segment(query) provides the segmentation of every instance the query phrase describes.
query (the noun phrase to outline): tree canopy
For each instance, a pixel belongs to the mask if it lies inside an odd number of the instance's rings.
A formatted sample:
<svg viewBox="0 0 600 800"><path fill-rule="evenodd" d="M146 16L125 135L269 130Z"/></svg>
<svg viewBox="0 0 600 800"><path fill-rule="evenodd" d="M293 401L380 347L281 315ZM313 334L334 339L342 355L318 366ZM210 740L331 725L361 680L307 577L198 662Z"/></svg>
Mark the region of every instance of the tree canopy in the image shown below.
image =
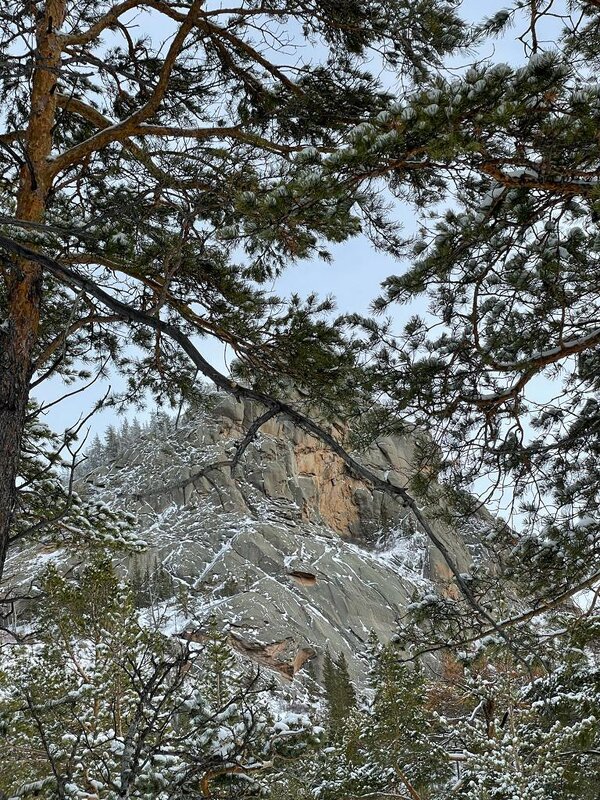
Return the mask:
<svg viewBox="0 0 600 800"><path fill-rule="evenodd" d="M437 615L433 648L486 634L507 637L506 631L598 584L599 418L598 392L599 298L595 277L598 259L600 87L597 82L600 5L592 0L516 2L475 26L461 20L461 2L244 2L234 8L198 0L103 3L57 0L29 4L13 1L0 10L2 93L0 283L0 568L11 541L38 530L39 502L32 512L20 475L28 448L40 441L29 392L50 374L71 381L118 369L127 379L130 400L147 388L168 402L195 395L199 373L227 392L257 400L264 408L229 467L268 418L282 413L328 444L354 472L402 498L447 561L464 601L415 602L414 615ZM508 503L512 513L492 543L504 557L465 576L457 570L427 517L427 473L414 486L397 488L365 468L336 433L307 413L317 399L322 418L353 420L356 436L421 425L430 433L432 446L423 449L424 464L447 480L448 514L473 515L473 490ZM330 300L273 297L272 279L297 259L327 257L327 245L363 233L403 265L387 280L374 313L424 296L429 312L411 318L400 332L384 317L334 316ZM522 64L497 63L486 48L513 25L523 46ZM201 353L207 336L231 348L238 361L233 377L216 370ZM414 211L419 229L411 241L400 233L395 215L399 202ZM524 610L513 613L501 600L509 578ZM302 401L284 400L291 381ZM517 632L530 647L532 630Z"/></svg>
<svg viewBox="0 0 600 800"><path fill-rule="evenodd" d="M354 190L341 185L337 193L322 192L319 177L301 164L314 152L336 149L349 129L383 108L390 96L365 66L373 56L410 80L441 64L443 56L464 40L464 29L452 3L427 0L417 3L245 3L224 8L218 3L127 0L120 3L59 0L31 4L13 0L0 10L2 101L0 160L2 168L2 360L0 364L0 452L3 462L0 522L0 565L4 560L12 522L20 506L15 485L29 390L50 374L70 380L114 367L128 376L130 398L150 386L161 399L191 392L200 362L193 365L163 324L175 325L181 337L211 337L228 346L256 380L277 374L309 386L318 382L322 401L337 397L352 360L336 327L322 319L332 304L315 299L282 301L263 290L276 273L293 260L324 253L327 241L338 241L360 230ZM61 269L43 262L29 251L54 257Z"/></svg>

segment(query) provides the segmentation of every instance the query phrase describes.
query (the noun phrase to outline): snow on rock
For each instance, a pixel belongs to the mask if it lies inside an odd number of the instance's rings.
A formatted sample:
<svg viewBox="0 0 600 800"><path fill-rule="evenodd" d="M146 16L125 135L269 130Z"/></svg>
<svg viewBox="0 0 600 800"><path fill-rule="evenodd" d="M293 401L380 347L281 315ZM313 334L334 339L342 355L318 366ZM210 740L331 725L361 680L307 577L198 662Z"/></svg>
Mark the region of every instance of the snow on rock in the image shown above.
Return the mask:
<svg viewBox="0 0 600 800"><path fill-rule="evenodd" d="M210 618L215 617L237 650L290 679L301 669L319 679L323 652L344 653L357 678L365 667L359 656L373 631L385 642L394 634L397 621L419 590L448 581L451 576L439 552L417 531L396 499L351 476L339 457L286 420L271 420L245 452L234 477L226 466L212 466L231 458L236 443L263 409L216 394L206 408L189 413L176 424L167 420L123 440L115 452L89 458L94 467L79 480L78 492L138 515L140 536L149 544L146 551L128 558L129 573L143 575L160 570L174 596L186 596L186 616L161 608L163 627L170 633L201 642ZM404 486L414 472L417 437L386 436L360 455L363 462L395 485ZM436 531L462 571L468 571L472 560L468 539L437 524Z"/></svg>

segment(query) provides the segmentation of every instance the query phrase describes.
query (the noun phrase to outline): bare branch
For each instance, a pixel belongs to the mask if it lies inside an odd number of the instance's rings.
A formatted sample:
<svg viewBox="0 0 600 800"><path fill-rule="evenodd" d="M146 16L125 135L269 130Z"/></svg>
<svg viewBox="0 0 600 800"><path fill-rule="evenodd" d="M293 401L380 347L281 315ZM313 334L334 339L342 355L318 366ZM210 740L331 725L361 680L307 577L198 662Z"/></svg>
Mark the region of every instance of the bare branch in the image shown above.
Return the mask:
<svg viewBox="0 0 600 800"><path fill-rule="evenodd" d="M231 461L231 472L233 475L246 449L250 445L257 435L261 427L278 413L275 408L269 408L263 414L256 418L250 426L243 439L237 446L235 454Z"/></svg>
<svg viewBox="0 0 600 800"><path fill-rule="evenodd" d="M194 26L203 0L194 0L188 13L174 36L164 61L156 84L147 102L130 116L122 121L102 130L93 136L69 149L48 163L49 174L53 177L61 171L110 143L121 140L130 136L132 131L157 111L167 91L170 78L176 62L184 48L186 38Z"/></svg>
<svg viewBox="0 0 600 800"><path fill-rule="evenodd" d="M221 27L207 21L203 21L199 26L211 34L224 39L261 66L293 93L301 96L305 95L302 89L278 68L262 55L253 47L229 31Z"/></svg>
<svg viewBox="0 0 600 800"><path fill-rule="evenodd" d="M115 5L102 17L86 31L78 34L63 36L62 39L64 45L81 45L86 44L96 39L107 29L114 25L123 14L133 9L142 7L153 8L170 17L179 21L185 20L185 15L176 13L165 4L159 0L126 0Z"/></svg>

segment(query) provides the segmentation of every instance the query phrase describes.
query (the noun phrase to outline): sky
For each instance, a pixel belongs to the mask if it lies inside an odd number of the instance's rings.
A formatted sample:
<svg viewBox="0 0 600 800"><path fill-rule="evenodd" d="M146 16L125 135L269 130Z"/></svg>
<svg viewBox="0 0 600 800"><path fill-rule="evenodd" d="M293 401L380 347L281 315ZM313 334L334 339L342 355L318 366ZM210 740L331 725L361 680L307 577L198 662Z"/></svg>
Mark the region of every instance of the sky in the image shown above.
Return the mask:
<svg viewBox="0 0 600 800"><path fill-rule="evenodd" d="M331 264L320 261L304 261L291 265L273 285L273 292L281 297L297 293L304 297L315 291L322 297L329 295L335 296L338 311L368 314L371 301L377 296L380 284L387 276L401 268L400 264L388 255L376 252L366 237L359 237L329 248L333 257ZM86 391L67 398L51 408L44 415L44 422L58 432L88 413L94 403L104 395L109 383L114 389L122 386L122 382L118 375L112 375L106 380L99 380ZM110 408L99 411L84 427L84 431L89 427L92 436L97 433L101 435L109 425L119 425L125 417L130 418L136 416L143 420L153 413L155 407L151 405L143 411L131 409L123 416ZM201 353L216 367L224 371L228 357L222 345L214 340L206 339L201 342ZM45 404L54 401L66 391L72 391L75 387L66 387L58 378L43 383L37 399ZM406 314L405 309L397 308L395 314L400 325ZM403 221L406 231L413 223L413 219L405 213Z"/></svg>
<svg viewBox="0 0 600 800"><path fill-rule="evenodd" d="M358 237L341 244L329 247L334 259L330 264L319 261L306 261L290 266L273 285L273 291L282 297L296 292L303 296L315 291L321 296L332 295L336 298L338 311L368 313L371 301L377 296L381 282L389 275L402 270L402 265L386 254L376 252L365 237ZM95 402L105 394L109 382L117 390L121 384L119 377L113 374L105 381L98 381L85 392L78 393L49 408L43 420L59 432L87 414ZM513 64L523 60L523 46L510 35L481 51L480 58L492 58L496 61L508 61ZM466 0L461 8L468 19L476 21L502 7L501 3L478 2L474 0ZM84 431L89 427L91 434L102 433L109 424L119 424L120 420L112 408L97 413L84 427ZM36 398L44 404L50 403L74 387L65 388L58 379L44 382ZM226 366L227 357L219 343L206 340L202 344L203 355L217 367L223 370ZM397 219L406 235L414 231L415 221L412 209L399 207L397 211ZM397 306L392 312L399 326L414 310ZM126 416L146 417L154 411L151 405L143 414L132 410ZM462 61L458 59L451 65L458 69L464 68L470 59L466 58ZM421 306L417 310L422 313L425 307Z"/></svg>

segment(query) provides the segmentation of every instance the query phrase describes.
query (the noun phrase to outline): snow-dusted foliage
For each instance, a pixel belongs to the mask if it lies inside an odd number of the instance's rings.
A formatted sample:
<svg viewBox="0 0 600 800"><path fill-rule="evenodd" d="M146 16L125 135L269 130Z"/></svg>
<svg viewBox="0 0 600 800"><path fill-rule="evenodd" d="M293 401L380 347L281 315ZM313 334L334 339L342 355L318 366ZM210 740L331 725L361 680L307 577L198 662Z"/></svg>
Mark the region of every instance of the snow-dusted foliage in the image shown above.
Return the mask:
<svg viewBox="0 0 600 800"><path fill-rule="evenodd" d="M1 648L0 660L0 791L4 797L83 798L162 798L207 796L242 797L259 793L264 776L281 758L295 758L317 741L313 725L306 713L275 712L268 684L256 669L241 669L235 662L222 633L210 628L199 642L176 640L141 624L130 593L118 580L108 561L99 560L83 571L76 581L68 582L53 570L48 571L44 584L46 600L40 619L41 631L31 640Z"/></svg>
<svg viewBox="0 0 600 800"><path fill-rule="evenodd" d="M467 656L452 668L454 679L459 678L450 692L463 707L463 713L457 721L449 712L442 720L456 749L453 754L457 768L457 779L454 784L454 793L469 800L503 800L515 797L524 800L545 800L549 798L572 800L596 797L598 771L596 754L600 737L600 719L597 712L600 697L599 664L577 648L571 647L552 653L550 647L544 654L548 660L544 669L538 665L528 670L504 648L492 647Z"/></svg>
<svg viewBox="0 0 600 800"><path fill-rule="evenodd" d="M347 703L341 716L339 703L329 707L327 743L312 759L294 766L274 783L275 797L320 800L344 800L348 798L396 797L423 800L596 800L598 783L597 753L600 741L599 703L600 699L599 665L589 647L585 651L572 640L564 650L551 645L545 650L546 664L524 665L508 648L495 645L472 648L459 659L446 657L433 676L406 664L404 653L398 646L373 644L369 691L357 702Z"/></svg>
<svg viewBox="0 0 600 800"><path fill-rule="evenodd" d="M145 543L133 532L134 516L102 498L83 497L75 488L74 479L79 465L83 459L80 452L81 448L74 431L68 432L61 438L39 419L39 408L31 404L31 417L26 426L17 482L18 501L13 528L12 542L15 546L23 543L29 547L34 543L57 547L68 546L84 547L101 545L117 549L140 549Z"/></svg>

